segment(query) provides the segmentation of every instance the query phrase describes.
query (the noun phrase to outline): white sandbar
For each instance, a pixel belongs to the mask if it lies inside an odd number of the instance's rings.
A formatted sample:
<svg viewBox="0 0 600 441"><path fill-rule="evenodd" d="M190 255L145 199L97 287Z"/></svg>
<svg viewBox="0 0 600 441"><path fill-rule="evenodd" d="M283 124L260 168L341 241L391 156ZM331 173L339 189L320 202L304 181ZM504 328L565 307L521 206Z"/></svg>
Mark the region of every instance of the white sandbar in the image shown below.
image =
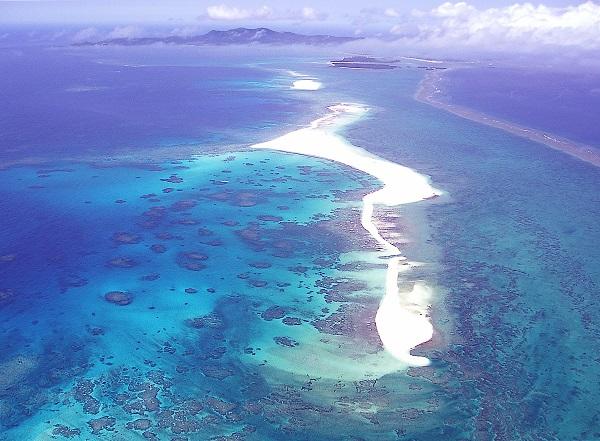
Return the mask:
<svg viewBox="0 0 600 441"><path fill-rule="evenodd" d="M298 80L294 81L291 88L296 90L300 90L313 91L318 90L322 88L322 83L318 81L310 79L301 79L303 80Z"/></svg>
<svg viewBox="0 0 600 441"><path fill-rule="evenodd" d="M359 104L342 103L329 107L329 114L312 122L310 126L287 134L273 140L251 146L258 149L268 149L322 158L338 162L376 177L383 185L381 189L364 196L361 224L379 244L387 257L386 291L381 301L376 317L376 323L379 335L386 350L397 359L409 365L424 366L430 364L426 357L413 356L409 353L414 347L431 339L433 335L433 327L427 315L427 311L429 307L430 289L422 283L417 283L411 292L399 292L398 280L401 264L406 261L397 247L382 237L373 221L374 205L395 206L419 201L441 195L440 191L431 186L428 178L407 167L388 161L351 144L338 133L340 129L365 115L369 108Z"/></svg>

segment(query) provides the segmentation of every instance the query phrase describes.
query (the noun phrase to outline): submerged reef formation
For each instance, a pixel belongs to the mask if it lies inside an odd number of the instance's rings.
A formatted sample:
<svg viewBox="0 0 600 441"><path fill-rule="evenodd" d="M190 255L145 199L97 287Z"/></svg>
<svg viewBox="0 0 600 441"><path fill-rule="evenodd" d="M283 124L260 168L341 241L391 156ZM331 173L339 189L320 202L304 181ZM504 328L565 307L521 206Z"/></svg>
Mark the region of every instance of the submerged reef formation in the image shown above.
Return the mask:
<svg viewBox="0 0 600 441"><path fill-rule="evenodd" d="M106 293L104 297L107 302L112 303L119 306L125 306L130 304L133 300L132 296L128 293L121 291L113 291Z"/></svg>
<svg viewBox="0 0 600 441"><path fill-rule="evenodd" d="M320 161L251 152L232 157L208 157L190 161L186 171L173 164L137 172L145 181L145 192L136 195L128 186L130 175L110 180L122 184L121 192L110 192L110 203L121 215L98 219L97 236L71 253L72 261L53 263L51 276L39 275L45 286L16 291L10 278L2 281L0 312L18 311L20 325L7 319L4 338L14 343L0 356L0 430L14 435L23 430L56 439L244 440L291 439L350 439L357 435L395 441L403 430L414 433L425 429L439 405L422 401L415 409L401 400L409 390L430 397L430 380L403 374L401 365L384 351L374 323L385 270L376 241L359 225L361 210L357 196L373 190L374 182ZM93 169L93 175L120 173L119 168ZM46 294L52 300L41 308L37 300ZM176 191L161 192L167 179ZM85 199L102 200L108 196L96 194ZM91 204L76 208L87 214ZM129 202L113 205L115 197ZM207 167L214 172L197 173ZM82 166L81 174L91 173ZM20 258L6 264L18 264Z"/></svg>

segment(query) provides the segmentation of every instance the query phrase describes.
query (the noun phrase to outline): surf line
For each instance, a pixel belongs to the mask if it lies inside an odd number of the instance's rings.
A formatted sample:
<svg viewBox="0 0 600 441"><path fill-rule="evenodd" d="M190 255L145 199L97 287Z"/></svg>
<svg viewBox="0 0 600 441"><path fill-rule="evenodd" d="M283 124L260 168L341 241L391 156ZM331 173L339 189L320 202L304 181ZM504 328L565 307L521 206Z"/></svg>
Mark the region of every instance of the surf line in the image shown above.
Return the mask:
<svg viewBox="0 0 600 441"><path fill-rule="evenodd" d="M309 126L286 134L273 140L250 146L256 149L266 149L326 159L343 164L377 178L382 184L381 188L364 196L360 223L381 247L387 260L385 292L378 309L375 320L380 338L386 351L405 364L412 366L425 366L430 363L427 357L415 356L410 353L413 348L431 339L433 335L433 327L427 314L431 289L422 282L416 283L410 292L400 292L398 285L399 275L406 261L400 250L382 236L374 222L374 213L376 205L395 206L420 201L441 195L441 191L431 186L428 178L405 166L386 160L352 144L339 134L342 128L362 118L369 110L368 106L352 103L340 103L329 107L326 115L312 122Z"/></svg>

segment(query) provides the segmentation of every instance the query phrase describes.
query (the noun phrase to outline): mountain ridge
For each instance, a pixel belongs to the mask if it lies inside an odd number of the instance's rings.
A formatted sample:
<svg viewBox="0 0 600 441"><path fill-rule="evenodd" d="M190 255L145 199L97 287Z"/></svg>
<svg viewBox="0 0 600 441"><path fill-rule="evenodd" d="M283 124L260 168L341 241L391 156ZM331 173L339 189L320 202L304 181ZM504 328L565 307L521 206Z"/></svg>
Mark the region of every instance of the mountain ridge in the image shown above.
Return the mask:
<svg viewBox="0 0 600 441"><path fill-rule="evenodd" d="M362 39L362 37L344 37L328 35L306 35L287 31L281 32L262 27L258 28L240 28L225 30L212 30L204 34L192 36L139 37L106 39L93 42L76 43L77 46L99 46L118 45L125 46L148 45L160 43L169 44L192 45L221 45L254 44L289 45L293 44L314 45L332 45L341 44Z"/></svg>

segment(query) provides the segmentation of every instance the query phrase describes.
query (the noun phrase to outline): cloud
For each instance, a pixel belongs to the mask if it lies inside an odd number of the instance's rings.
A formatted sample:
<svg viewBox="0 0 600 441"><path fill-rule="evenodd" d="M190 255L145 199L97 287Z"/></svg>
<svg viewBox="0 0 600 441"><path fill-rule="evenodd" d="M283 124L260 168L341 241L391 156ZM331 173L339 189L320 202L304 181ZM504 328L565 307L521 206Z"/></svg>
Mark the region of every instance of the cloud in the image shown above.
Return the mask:
<svg viewBox="0 0 600 441"><path fill-rule="evenodd" d="M311 7L303 7L301 11L302 17L307 20L319 20L324 18L324 15L318 12L318 11Z"/></svg>
<svg viewBox="0 0 600 441"><path fill-rule="evenodd" d="M138 26L130 25L125 26L119 26L110 31L106 37L106 38L111 39L129 38L133 38L141 36L144 34L144 30Z"/></svg>
<svg viewBox="0 0 600 441"><path fill-rule="evenodd" d="M97 29L94 27L89 27L82 29L75 33L75 34L72 38L74 42L81 42L90 41L98 37L99 33Z"/></svg>
<svg viewBox="0 0 600 441"><path fill-rule="evenodd" d="M324 20L327 15L311 7L307 6L297 10L277 10L265 5L254 9L244 8L223 4L206 7L206 17L212 20L231 21L256 20L254 21L267 20L298 21L311 21Z"/></svg>
<svg viewBox="0 0 600 441"><path fill-rule="evenodd" d="M558 8L528 3L515 4L502 8L479 9L466 2L447 2L429 11L413 11L412 24L406 21L397 23L390 29L390 33L402 39L410 39L417 43L439 48L453 46L504 51L533 51L554 47L577 48L585 50L600 49L600 5L590 1L578 5Z"/></svg>
<svg viewBox="0 0 600 441"><path fill-rule="evenodd" d="M241 9L236 7L232 7L222 4L223 5L209 6L206 10L207 16L214 20L235 20L258 19L267 19L273 16L273 10L266 5L256 9Z"/></svg>
<svg viewBox="0 0 600 441"><path fill-rule="evenodd" d="M388 17L399 17L400 15L400 13L393 8L388 8L384 10L384 15Z"/></svg>

